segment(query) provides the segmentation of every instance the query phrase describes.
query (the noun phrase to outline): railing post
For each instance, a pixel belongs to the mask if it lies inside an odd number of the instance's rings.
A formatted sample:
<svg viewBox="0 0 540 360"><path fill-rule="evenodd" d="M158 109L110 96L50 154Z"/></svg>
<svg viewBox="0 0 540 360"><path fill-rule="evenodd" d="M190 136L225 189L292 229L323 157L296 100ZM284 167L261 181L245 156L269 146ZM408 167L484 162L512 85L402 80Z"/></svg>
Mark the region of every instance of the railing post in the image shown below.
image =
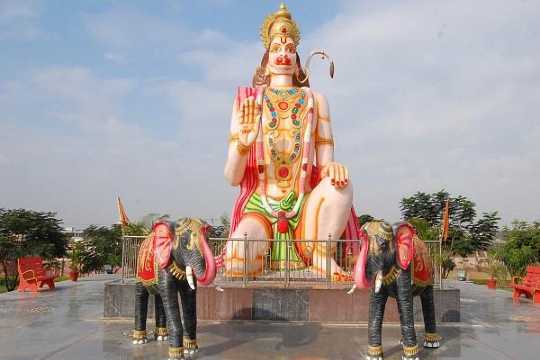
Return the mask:
<svg viewBox="0 0 540 360"><path fill-rule="evenodd" d="M247 253L248 249L248 245L247 241L248 233L246 232L244 232L244 237L243 241L244 243L243 245L244 249L244 253L243 272L243 287L247 287L247 263L248 255Z"/></svg>
<svg viewBox="0 0 540 360"><path fill-rule="evenodd" d="M121 283L124 283L125 279L126 258L126 237L124 236L122 236L122 266Z"/></svg>
<svg viewBox="0 0 540 360"><path fill-rule="evenodd" d="M332 273L331 275L331 242L332 236L329 232L328 237L326 243L326 277L327 285L328 289L330 286Z"/></svg>
<svg viewBox="0 0 540 360"><path fill-rule="evenodd" d="M290 254L291 248L290 250L291 242L293 241L285 240L286 242L285 247L286 251L285 268L285 287L287 288L289 287L290 277ZM282 238L280 241L284 241Z"/></svg>
<svg viewBox="0 0 540 360"><path fill-rule="evenodd" d="M440 286L439 284L441 291L443 288L443 280L442 275L443 271L442 260L442 237L439 237L439 274L439 278Z"/></svg>

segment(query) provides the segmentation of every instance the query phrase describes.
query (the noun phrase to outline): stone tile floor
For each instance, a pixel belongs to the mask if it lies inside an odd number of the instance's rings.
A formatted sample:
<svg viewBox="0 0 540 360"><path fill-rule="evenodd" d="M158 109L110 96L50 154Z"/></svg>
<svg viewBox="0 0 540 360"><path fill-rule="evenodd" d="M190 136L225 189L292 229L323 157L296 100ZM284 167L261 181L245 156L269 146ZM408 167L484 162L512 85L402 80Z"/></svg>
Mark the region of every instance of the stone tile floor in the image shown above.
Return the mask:
<svg viewBox="0 0 540 360"><path fill-rule="evenodd" d="M56 291L46 291L36 294L12 292L0 295L0 360L61 360L76 359L80 360L101 359L166 359L168 345L154 341L142 346L133 346L128 336L132 328L131 320L103 320L103 294L104 282L110 280L111 276L102 276L94 279L85 279L76 283L68 281L59 283ZM524 301L518 305L512 303L511 292L500 290L493 291L470 283L452 282L448 286L460 287L462 296L462 322L455 324L441 324L440 332L444 339L440 350L422 350L421 359L540 359L540 306ZM292 359L299 360L332 359L362 359L367 346L367 327L364 323L355 326L335 324L302 323L242 322L199 322L199 337L201 348L197 359ZM392 323L384 327L383 337L386 359L400 359L400 328ZM420 340L424 329L418 326Z"/></svg>

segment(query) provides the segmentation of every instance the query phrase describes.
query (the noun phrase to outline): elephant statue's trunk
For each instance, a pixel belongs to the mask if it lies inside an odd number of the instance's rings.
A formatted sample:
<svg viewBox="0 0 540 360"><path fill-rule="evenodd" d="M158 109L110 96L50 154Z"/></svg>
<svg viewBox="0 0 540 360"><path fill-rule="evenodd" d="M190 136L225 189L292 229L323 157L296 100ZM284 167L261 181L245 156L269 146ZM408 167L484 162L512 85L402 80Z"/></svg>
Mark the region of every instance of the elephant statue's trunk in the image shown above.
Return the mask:
<svg viewBox="0 0 540 360"><path fill-rule="evenodd" d="M353 272L353 276L355 288L369 288L370 285L366 273L366 267L368 254L369 240L367 235L363 230L360 234L360 239L362 240L360 252L356 261Z"/></svg>
<svg viewBox="0 0 540 360"><path fill-rule="evenodd" d="M206 240L207 238L206 234L208 229L205 227L202 232L200 236L199 241L200 249L203 255L205 263L205 270L202 276L197 278L198 284L202 285L206 285L211 284L214 280L216 273L216 266L214 257L212 252Z"/></svg>

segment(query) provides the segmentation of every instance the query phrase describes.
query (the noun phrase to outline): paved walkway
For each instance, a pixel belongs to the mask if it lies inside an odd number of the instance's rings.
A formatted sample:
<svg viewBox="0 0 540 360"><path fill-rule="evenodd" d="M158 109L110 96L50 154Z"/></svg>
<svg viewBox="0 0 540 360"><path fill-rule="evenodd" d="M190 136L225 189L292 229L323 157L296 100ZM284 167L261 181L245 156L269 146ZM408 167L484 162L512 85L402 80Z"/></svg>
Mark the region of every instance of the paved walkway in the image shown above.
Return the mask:
<svg viewBox="0 0 540 360"><path fill-rule="evenodd" d="M102 319L104 282L112 278L102 277L92 280L87 279L76 283L68 281L59 283L56 291L47 291L37 294L11 292L0 295L0 360L34 360L147 359L166 359L167 345L153 341L143 346L133 346L128 336L132 328L131 321L106 321ZM462 323L440 326L440 333L444 338L441 349L435 350L423 350L421 359L538 359L540 355L540 308L525 300L519 305L512 304L510 292L501 290L494 291L473 284L456 282L451 284L462 289ZM362 359L367 345L367 325L345 326L336 324L248 322L200 322L199 327L199 342L202 346L198 359L293 359L297 360L334 359ZM385 326L383 336L386 359L400 359L399 332L398 326ZM418 331L421 339L423 329L419 326Z"/></svg>

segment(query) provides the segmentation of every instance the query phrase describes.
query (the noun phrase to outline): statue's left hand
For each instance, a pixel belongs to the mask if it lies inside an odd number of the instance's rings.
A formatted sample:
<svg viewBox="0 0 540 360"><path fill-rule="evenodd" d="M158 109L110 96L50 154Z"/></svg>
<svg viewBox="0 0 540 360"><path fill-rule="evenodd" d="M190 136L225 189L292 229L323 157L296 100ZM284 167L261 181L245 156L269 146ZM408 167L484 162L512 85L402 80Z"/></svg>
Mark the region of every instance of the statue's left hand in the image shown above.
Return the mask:
<svg viewBox="0 0 540 360"><path fill-rule="evenodd" d="M347 168L343 165L336 162L331 162L324 166L321 172L321 179L328 176L330 179L332 184L337 188L343 188L347 186L349 181L349 176Z"/></svg>

